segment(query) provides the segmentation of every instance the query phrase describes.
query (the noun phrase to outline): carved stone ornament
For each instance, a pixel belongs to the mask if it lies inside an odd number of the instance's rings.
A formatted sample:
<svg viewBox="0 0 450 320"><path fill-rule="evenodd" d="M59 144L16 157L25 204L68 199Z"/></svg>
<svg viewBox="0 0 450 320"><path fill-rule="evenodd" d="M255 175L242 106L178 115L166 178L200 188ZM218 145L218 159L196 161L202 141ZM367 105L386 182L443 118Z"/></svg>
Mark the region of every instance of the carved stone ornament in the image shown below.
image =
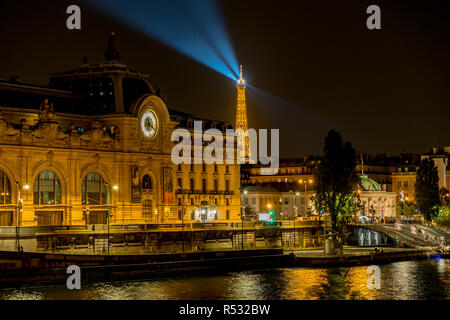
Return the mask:
<svg viewBox="0 0 450 320"><path fill-rule="evenodd" d="M102 130L102 128L101 124L97 121L94 121L91 129L82 135L80 137L83 146L96 147L110 147L114 139L110 137L108 133Z"/></svg>
<svg viewBox="0 0 450 320"><path fill-rule="evenodd" d="M55 143L58 144L67 144L68 142L69 135L63 132L62 128L56 123L50 123L46 122L42 123L40 122L35 130L31 133L33 137L33 141L36 142L51 144Z"/></svg>
<svg viewBox="0 0 450 320"><path fill-rule="evenodd" d="M39 108L39 122L43 123L46 122L54 122L55 120L55 115L54 110L53 103L49 103L49 99L46 98L41 104Z"/></svg>

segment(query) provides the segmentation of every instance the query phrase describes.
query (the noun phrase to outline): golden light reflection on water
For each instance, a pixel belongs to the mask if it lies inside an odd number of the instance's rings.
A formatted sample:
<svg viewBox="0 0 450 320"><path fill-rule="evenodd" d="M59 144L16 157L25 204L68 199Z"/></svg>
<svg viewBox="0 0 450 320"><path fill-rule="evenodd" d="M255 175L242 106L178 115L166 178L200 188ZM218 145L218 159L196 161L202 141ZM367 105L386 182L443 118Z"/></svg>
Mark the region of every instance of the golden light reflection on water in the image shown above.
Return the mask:
<svg viewBox="0 0 450 320"><path fill-rule="evenodd" d="M440 260L412 261L398 262L380 266L381 272L381 290L375 290L367 288L367 266L342 267L338 268L286 268L225 273L214 275L186 275L138 281L121 281L90 284L82 287L82 290L68 290L64 285L48 287L36 287L17 290L0 290L0 299L29 300L71 300L195 300L272 300L365 299L450 299L450 260Z"/></svg>
<svg viewBox="0 0 450 320"><path fill-rule="evenodd" d="M346 278L346 284L348 287L348 292L344 298L348 300L352 299L365 300L372 300L376 299L379 295L379 291L376 289L370 289L367 285L367 279L371 275L367 273L368 266L359 266L357 267L353 267L348 270Z"/></svg>
<svg viewBox="0 0 450 320"><path fill-rule="evenodd" d="M41 300L45 299L45 295L41 292L29 291L16 290L12 290L7 293L3 298L3 299L8 300Z"/></svg>
<svg viewBox="0 0 450 320"><path fill-rule="evenodd" d="M312 300L323 299L326 295L326 288L329 284L327 276L326 269L295 269L293 270L286 270L285 275L288 279L286 290L283 295L283 299L298 300Z"/></svg>

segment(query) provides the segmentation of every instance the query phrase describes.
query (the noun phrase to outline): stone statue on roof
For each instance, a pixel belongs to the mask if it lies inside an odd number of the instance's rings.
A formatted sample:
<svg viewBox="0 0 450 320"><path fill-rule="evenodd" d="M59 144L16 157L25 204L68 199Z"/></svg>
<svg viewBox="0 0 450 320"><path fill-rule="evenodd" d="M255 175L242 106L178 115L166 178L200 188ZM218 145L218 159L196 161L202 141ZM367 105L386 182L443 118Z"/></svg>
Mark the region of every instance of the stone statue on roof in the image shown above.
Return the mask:
<svg viewBox="0 0 450 320"><path fill-rule="evenodd" d="M49 105L49 100L47 97L41 104L39 108L39 122L51 122L55 121L54 107L52 102Z"/></svg>

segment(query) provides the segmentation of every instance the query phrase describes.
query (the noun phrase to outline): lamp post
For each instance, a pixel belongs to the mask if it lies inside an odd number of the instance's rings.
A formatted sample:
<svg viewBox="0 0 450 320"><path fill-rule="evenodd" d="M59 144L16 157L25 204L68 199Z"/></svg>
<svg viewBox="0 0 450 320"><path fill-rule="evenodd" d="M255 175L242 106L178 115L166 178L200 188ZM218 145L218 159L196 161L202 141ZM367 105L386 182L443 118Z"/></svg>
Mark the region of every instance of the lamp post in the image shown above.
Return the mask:
<svg viewBox="0 0 450 320"><path fill-rule="evenodd" d="M295 248L296 240L296 219L297 215L296 198L294 197L299 196L299 192L296 192L294 196L294 191L291 190L292 197L293 211L293 217L294 233L293 240L294 246Z"/></svg>
<svg viewBox="0 0 450 320"><path fill-rule="evenodd" d="M110 209L111 195L111 189L118 190L118 186L116 185L112 186L112 189L109 183L105 182L105 184L107 188L107 205L108 209L107 214L107 249L108 255L110 252L110 217L112 217L112 213L110 212L111 208Z"/></svg>
<svg viewBox="0 0 450 320"><path fill-rule="evenodd" d="M16 234L16 243L18 252L22 251L21 250L20 243L20 230L21 218L21 214L23 211L23 201L21 198L21 191L22 187L19 181L14 182L16 183L18 190L18 202L17 215ZM29 185L27 184L23 186L24 191L29 189Z"/></svg>
<svg viewBox="0 0 450 320"><path fill-rule="evenodd" d="M401 210L401 215L403 219L404 204L405 200L405 195L403 190L401 190L400 194Z"/></svg>
<svg viewBox="0 0 450 320"><path fill-rule="evenodd" d="M308 199L307 194L308 190L307 192L307 186L308 184L312 184L313 182L313 180L312 179L306 180L307 179L303 180L302 179L300 180L299 181L300 184L304 184L305 188L305 217L307 214L307 205Z"/></svg>
<svg viewBox="0 0 450 320"><path fill-rule="evenodd" d="M243 194L247 194L247 193L246 189L245 191L241 192L241 247L243 251L244 249L244 215L243 198Z"/></svg>
<svg viewBox="0 0 450 320"><path fill-rule="evenodd" d="M184 205L185 195L182 196L182 201L181 205L182 207L181 211L182 229L182 251L183 253L185 249L184 238L184 214L185 216Z"/></svg>

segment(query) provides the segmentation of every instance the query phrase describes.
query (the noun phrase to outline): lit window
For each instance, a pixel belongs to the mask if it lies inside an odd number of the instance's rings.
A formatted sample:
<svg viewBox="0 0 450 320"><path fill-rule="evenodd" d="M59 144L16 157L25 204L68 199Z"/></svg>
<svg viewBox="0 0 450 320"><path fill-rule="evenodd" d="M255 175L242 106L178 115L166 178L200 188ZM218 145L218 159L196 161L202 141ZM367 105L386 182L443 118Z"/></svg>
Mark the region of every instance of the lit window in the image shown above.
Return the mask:
<svg viewBox="0 0 450 320"><path fill-rule="evenodd" d="M11 199L11 185L9 180L7 176L4 172L0 170L0 204L11 204L12 200Z"/></svg>
<svg viewBox="0 0 450 320"><path fill-rule="evenodd" d="M82 185L82 204L89 205L103 205L107 203L107 191L105 182L103 178L97 173L88 173L84 179Z"/></svg>
<svg viewBox="0 0 450 320"><path fill-rule="evenodd" d="M56 176L52 171L42 171L37 177L34 183L34 204L43 205L51 205L60 204L62 195L61 186L59 180Z"/></svg>

